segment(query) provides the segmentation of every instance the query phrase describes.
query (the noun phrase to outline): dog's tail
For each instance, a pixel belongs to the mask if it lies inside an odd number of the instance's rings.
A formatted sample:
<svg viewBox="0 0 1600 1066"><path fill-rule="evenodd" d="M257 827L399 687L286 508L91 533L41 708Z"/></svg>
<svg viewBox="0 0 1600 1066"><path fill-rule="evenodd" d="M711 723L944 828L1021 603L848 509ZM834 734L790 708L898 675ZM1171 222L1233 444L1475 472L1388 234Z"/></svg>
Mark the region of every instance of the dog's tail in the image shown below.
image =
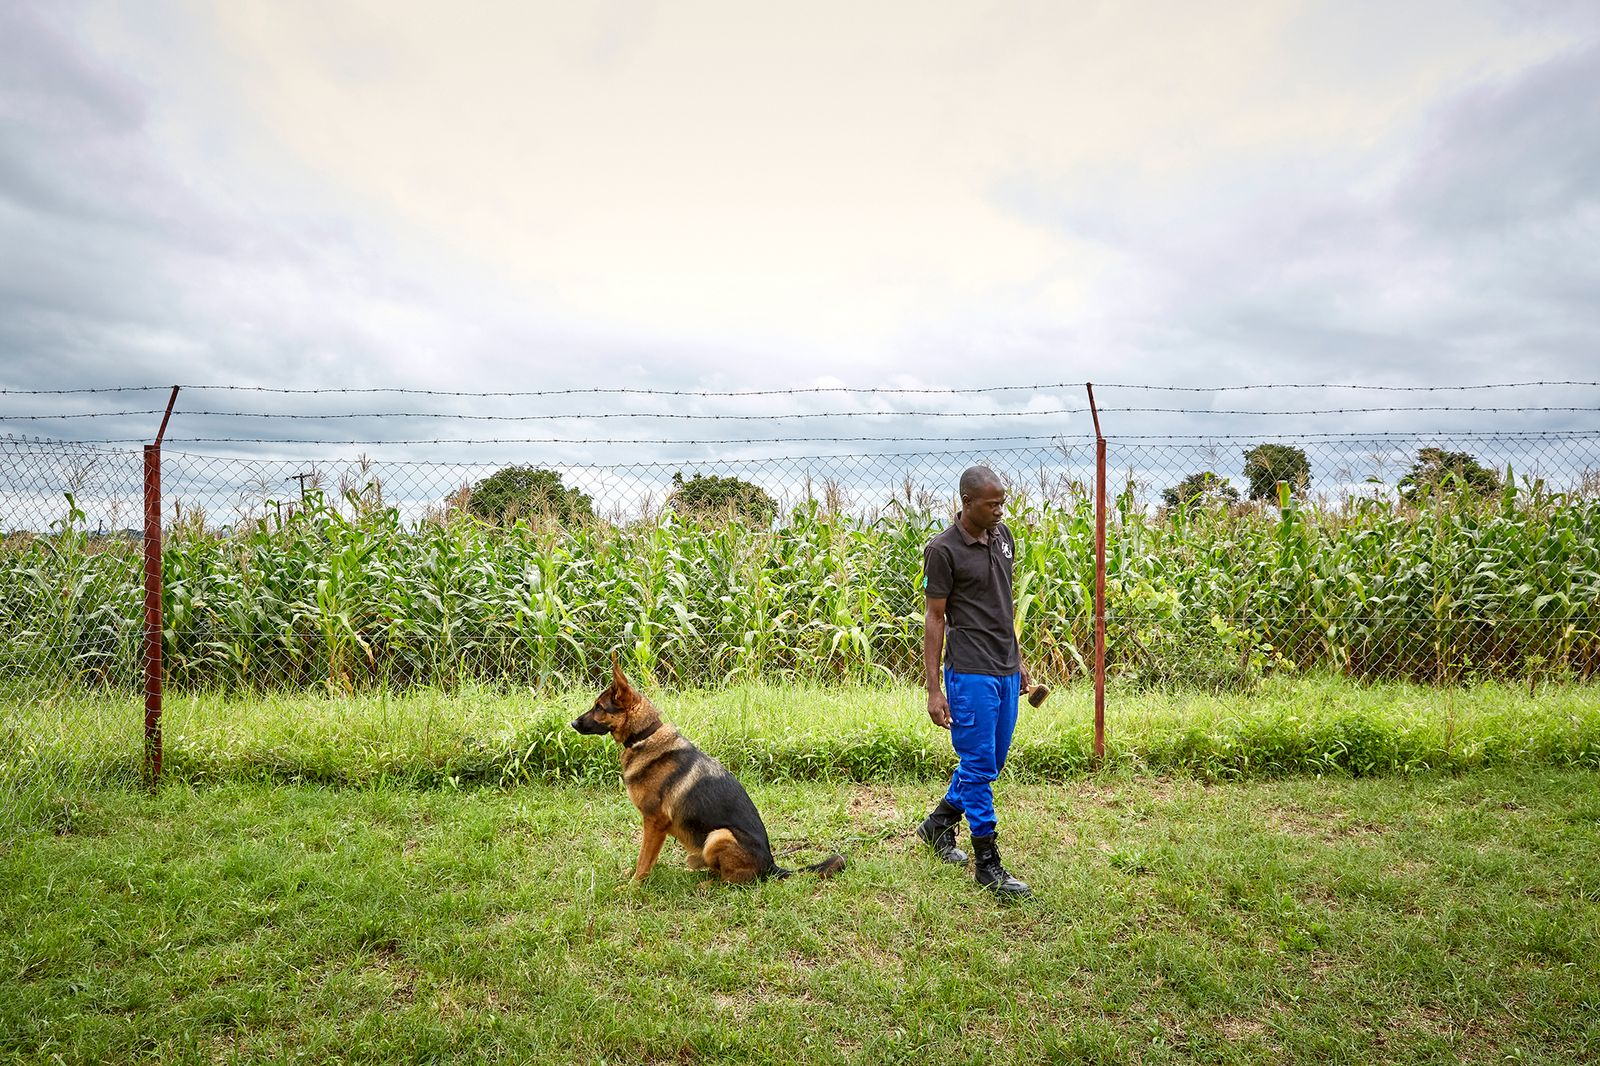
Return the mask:
<svg viewBox="0 0 1600 1066"><path fill-rule="evenodd" d="M782 879L791 876L797 872L814 874L820 877L830 877L844 869L846 862L842 855L835 853L818 862L802 867L798 871L788 869L775 865L770 876Z"/></svg>

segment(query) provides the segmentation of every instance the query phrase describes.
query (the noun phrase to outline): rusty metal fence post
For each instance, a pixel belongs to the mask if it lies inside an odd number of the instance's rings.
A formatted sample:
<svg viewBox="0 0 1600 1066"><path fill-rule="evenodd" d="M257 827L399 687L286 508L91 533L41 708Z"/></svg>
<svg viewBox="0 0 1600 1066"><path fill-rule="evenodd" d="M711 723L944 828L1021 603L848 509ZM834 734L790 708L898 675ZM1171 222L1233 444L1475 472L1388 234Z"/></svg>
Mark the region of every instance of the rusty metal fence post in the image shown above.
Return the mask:
<svg viewBox="0 0 1600 1066"><path fill-rule="evenodd" d="M1106 442L1101 431L1092 383L1085 383L1096 436L1096 517L1094 619L1094 696L1095 706L1093 750L1096 764L1103 763L1105 752L1105 683L1106 627L1105 595L1106 587Z"/></svg>
<svg viewBox="0 0 1600 1066"><path fill-rule="evenodd" d="M161 721L163 686L162 642L163 630L162 594L161 469L161 443L180 388L174 385L155 442L144 447L144 512L143 559L145 602L145 620L143 645L145 709L144 728L145 745L144 772L148 787L153 790L159 783L162 759Z"/></svg>

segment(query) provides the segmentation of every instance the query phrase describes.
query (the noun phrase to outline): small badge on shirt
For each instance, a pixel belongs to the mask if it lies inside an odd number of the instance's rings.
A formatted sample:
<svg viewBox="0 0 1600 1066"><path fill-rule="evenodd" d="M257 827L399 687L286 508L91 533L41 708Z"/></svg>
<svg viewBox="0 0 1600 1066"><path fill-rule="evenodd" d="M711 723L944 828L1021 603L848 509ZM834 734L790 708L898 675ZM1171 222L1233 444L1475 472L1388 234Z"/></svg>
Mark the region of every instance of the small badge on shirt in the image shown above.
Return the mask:
<svg viewBox="0 0 1600 1066"><path fill-rule="evenodd" d="M1013 558L1012 547L1009 538L1003 537L997 537L999 547L1003 555L1009 560Z"/></svg>

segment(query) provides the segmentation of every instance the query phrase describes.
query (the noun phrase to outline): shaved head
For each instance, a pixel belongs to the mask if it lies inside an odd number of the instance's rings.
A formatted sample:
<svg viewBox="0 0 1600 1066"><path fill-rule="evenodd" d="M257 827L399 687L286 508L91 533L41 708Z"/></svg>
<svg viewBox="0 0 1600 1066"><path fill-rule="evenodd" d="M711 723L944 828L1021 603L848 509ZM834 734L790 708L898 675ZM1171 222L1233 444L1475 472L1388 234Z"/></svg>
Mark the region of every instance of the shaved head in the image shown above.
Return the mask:
<svg viewBox="0 0 1600 1066"><path fill-rule="evenodd" d="M1003 487L1000 479L988 466L978 465L967 468L962 474L959 483L959 493L964 502L979 493Z"/></svg>

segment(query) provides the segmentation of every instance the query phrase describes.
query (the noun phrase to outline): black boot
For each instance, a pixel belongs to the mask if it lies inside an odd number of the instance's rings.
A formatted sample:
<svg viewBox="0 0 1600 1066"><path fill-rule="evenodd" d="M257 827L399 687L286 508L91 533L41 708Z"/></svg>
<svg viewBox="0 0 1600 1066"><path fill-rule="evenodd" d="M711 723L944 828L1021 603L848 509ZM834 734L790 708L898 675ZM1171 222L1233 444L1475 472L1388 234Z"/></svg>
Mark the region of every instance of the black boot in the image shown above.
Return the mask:
<svg viewBox="0 0 1600 1066"><path fill-rule="evenodd" d="M955 864L965 864L968 856L955 845L956 829L963 817L963 812L944 798L916 831L918 836L932 848L944 862Z"/></svg>
<svg viewBox="0 0 1600 1066"><path fill-rule="evenodd" d="M1018 899L1031 896L1031 890L1028 885L1010 874L1001 863L994 834L983 837L973 836L975 859L975 874L977 882L1000 897Z"/></svg>

